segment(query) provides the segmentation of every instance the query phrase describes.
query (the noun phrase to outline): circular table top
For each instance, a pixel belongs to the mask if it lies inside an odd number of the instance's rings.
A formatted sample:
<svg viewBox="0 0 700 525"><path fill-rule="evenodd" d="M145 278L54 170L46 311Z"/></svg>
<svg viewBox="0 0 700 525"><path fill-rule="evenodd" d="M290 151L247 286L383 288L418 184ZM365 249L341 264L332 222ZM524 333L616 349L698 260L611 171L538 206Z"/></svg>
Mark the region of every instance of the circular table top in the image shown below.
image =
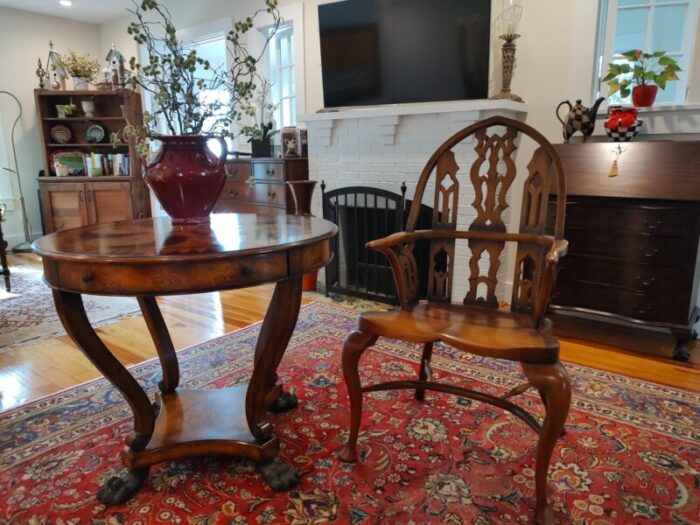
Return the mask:
<svg viewBox="0 0 700 525"><path fill-rule="evenodd" d="M173 225L169 217L160 217L89 226L59 231L40 238L32 244L34 252L43 257L55 259L88 261L98 263L121 262L150 262L209 260L240 255L253 255L280 251L312 244L333 237L337 231L337 226L329 221L312 217L277 214L213 214L209 223L193 225Z"/></svg>

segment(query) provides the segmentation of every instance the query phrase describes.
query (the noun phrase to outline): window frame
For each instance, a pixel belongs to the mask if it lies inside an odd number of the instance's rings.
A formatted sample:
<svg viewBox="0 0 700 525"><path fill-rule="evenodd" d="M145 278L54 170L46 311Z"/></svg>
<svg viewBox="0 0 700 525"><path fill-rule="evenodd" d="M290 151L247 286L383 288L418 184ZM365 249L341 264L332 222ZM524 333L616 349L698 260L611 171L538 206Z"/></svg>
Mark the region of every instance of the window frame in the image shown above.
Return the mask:
<svg viewBox="0 0 700 525"><path fill-rule="evenodd" d="M700 0L670 0L656 3L660 0L641 0L637 3L618 7L618 0L601 0L599 8L594 73L594 98L601 96L607 96L607 86L601 81L606 73L607 64L614 60L613 51L618 11L643 7L647 7L651 10L647 18L647 24L645 38L645 51L649 50L653 24L653 12L656 7L661 6L687 5L687 10L684 22L683 37L680 50L662 50L669 52L669 56L673 57L682 56L679 64L683 71L678 82L676 97L673 101L656 102L654 106L674 106L687 104L691 83L691 76L695 50L694 43L700 44L700 34L696 34Z"/></svg>
<svg viewBox="0 0 700 525"><path fill-rule="evenodd" d="M272 83L272 102L278 106L274 113L278 128L290 126L296 126L298 117L297 106L296 77L297 70L296 63L296 54L294 38L294 26L292 21L284 21L280 26L270 42L270 79ZM284 38L288 41L289 51L289 65L283 65L281 43ZM291 83L288 87L288 96L283 95L282 84L285 71L290 72ZM285 99L290 101L290 122L283 122L284 112L283 108Z"/></svg>

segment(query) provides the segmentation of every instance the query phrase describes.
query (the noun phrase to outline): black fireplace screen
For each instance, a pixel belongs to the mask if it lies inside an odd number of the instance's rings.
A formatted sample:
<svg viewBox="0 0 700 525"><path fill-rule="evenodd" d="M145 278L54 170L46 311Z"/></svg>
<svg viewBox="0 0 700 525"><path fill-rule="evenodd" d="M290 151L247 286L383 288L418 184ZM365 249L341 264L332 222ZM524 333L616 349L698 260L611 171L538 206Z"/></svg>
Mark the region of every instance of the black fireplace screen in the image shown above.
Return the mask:
<svg viewBox="0 0 700 525"><path fill-rule="evenodd" d="M330 292L364 298L391 304L399 303L391 269L384 255L365 247L367 242L403 230L410 203L405 200L406 184L401 185L401 195L380 189L367 187L347 187L325 192L325 183L322 183L323 201L323 217L337 224L339 231L334 241L334 259L326 268L326 294ZM429 241L421 241L416 244L415 251L420 279L419 286L419 296L424 297L426 292L427 268L429 253ZM422 205L417 229L430 228L433 209Z"/></svg>

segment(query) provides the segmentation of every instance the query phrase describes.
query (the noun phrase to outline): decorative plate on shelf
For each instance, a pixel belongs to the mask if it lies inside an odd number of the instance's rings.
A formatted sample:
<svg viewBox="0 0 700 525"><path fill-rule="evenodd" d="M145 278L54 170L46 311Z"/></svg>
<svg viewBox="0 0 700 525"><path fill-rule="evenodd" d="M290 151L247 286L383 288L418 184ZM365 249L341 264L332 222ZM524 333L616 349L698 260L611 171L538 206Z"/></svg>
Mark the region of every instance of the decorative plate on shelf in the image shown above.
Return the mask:
<svg viewBox="0 0 700 525"><path fill-rule="evenodd" d="M82 151L62 151L52 153L50 157L51 167L57 176L85 176L85 155Z"/></svg>
<svg viewBox="0 0 700 525"><path fill-rule="evenodd" d="M60 125L55 125L50 128L49 134L53 142L59 144L64 144L69 143L72 137L72 131L67 126L59 124Z"/></svg>
<svg viewBox="0 0 700 525"><path fill-rule="evenodd" d="M86 142L91 143L97 143L101 142L104 138L106 133L104 128L98 124L92 124L86 129L85 136Z"/></svg>

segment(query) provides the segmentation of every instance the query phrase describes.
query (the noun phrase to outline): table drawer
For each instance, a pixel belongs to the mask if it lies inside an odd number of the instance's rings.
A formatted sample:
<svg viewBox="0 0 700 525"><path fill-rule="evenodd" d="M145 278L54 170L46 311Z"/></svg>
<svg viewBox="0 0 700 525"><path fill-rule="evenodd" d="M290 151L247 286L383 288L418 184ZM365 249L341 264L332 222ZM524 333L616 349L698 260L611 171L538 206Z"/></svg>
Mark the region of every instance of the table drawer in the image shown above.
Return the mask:
<svg viewBox="0 0 700 525"><path fill-rule="evenodd" d="M253 177L258 180L262 181L279 182L284 182L284 162L272 162L258 161L253 163Z"/></svg>
<svg viewBox="0 0 700 525"><path fill-rule="evenodd" d="M251 166L249 162L245 161L230 161L226 163L226 169L228 180L232 181L236 181L245 182L250 178L251 174Z"/></svg>

